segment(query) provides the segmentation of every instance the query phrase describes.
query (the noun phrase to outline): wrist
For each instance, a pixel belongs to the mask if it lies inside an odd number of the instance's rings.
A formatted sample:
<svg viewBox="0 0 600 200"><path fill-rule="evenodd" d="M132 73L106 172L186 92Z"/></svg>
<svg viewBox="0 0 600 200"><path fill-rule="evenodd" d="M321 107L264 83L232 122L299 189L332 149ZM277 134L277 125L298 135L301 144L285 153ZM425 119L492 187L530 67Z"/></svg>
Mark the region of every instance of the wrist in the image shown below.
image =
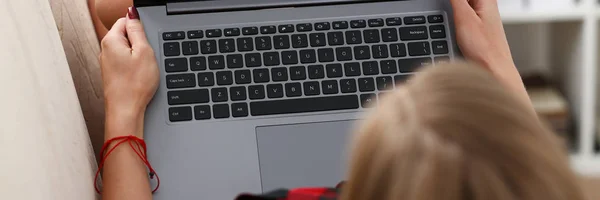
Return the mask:
<svg viewBox="0 0 600 200"><path fill-rule="evenodd" d="M121 136L133 135L143 139L143 126L144 116L145 110L131 107L112 107L107 105L105 112L106 116L105 127L105 139L108 139Z"/></svg>

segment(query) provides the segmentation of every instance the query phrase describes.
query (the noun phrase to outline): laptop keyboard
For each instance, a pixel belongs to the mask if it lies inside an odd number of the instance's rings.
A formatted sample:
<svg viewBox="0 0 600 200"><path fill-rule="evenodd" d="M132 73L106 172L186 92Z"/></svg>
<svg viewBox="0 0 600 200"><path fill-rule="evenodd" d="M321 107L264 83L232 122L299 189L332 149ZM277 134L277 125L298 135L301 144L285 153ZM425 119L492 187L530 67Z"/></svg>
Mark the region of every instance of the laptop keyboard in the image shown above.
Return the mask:
<svg viewBox="0 0 600 200"><path fill-rule="evenodd" d="M162 51L166 76L169 121L173 122L238 118L324 111L351 110L365 108L376 103L378 96L394 88L394 84L405 80L421 66L449 60L449 47L443 15L439 14L413 16L356 18L344 20L327 20L309 23L297 23L267 24L259 26L243 26L226 28L171 31L162 33L163 46Z"/></svg>

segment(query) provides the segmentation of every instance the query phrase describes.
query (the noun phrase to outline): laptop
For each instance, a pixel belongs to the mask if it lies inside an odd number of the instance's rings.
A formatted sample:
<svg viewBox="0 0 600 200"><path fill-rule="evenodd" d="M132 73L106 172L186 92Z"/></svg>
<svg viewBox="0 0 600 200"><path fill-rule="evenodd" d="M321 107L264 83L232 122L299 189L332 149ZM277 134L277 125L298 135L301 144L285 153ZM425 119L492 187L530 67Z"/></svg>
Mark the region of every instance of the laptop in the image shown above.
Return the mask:
<svg viewBox="0 0 600 200"><path fill-rule="evenodd" d="M261 193L281 188L334 186L344 180L347 158L347 144L355 122L361 119L361 114L377 104L379 98L415 73L421 66L452 60L459 52L455 41L451 7L448 0L367 1L362 0L134 0L150 43L155 51L161 74L160 86L149 106L145 118L145 137L147 141L149 159L160 177L160 189L154 194L156 199L200 199L223 200L232 199L242 192Z"/></svg>

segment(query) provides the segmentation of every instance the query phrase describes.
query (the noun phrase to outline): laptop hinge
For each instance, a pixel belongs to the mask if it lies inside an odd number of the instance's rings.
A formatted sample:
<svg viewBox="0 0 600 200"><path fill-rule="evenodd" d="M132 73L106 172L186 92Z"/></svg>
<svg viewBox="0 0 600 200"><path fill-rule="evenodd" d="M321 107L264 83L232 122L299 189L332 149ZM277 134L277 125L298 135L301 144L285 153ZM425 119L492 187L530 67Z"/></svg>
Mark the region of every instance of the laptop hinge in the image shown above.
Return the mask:
<svg viewBox="0 0 600 200"><path fill-rule="evenodd" d="M140 8L138 7L155 6L163 6L167 4L167 0L134 0L134 6Z"/></svg>

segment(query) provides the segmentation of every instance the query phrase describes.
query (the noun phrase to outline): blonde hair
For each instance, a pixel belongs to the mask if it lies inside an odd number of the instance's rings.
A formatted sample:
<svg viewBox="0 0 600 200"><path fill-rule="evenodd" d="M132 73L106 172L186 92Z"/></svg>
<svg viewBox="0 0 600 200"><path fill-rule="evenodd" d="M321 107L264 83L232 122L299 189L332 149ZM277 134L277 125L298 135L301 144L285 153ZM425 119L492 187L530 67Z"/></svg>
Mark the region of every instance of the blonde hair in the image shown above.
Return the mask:
<svg viewBox="0 0 600 200"><path fill-rule="evenodd" d="M543 126L526 105L503 87L491 74L481 68L467 64L447 64L426 69L409 82L380 100L379 104L364 122L355 135L351 155L348 180L344 186L341 199L346 200L546 200L580 200L584 199L575 175L570 169L566 152L556 136Z"/></svg>

